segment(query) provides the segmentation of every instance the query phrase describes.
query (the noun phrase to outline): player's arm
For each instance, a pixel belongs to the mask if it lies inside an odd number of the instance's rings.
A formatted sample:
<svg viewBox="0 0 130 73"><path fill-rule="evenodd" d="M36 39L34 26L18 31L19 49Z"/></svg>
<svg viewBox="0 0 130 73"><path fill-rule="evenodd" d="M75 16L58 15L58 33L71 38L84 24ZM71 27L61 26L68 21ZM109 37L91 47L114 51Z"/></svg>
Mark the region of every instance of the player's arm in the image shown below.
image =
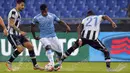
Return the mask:
<svg viewBox="0 0 130 73"><path fill-rule="evenodd" d="M69 32L71 30L69 26L63 21L61 20L54 14L53 17L54 17L54 21L58 22L58 23L63 25L67 28L66 31L67 32Z"/></svg>
<svg viewBox="0 0 130 73"><path fill-rule="evenodd" d="M11 21L9 23L12 28L15 28L13 29L19 32L22 32L20 29L15 26L15 19L13 18L8 19Z"/></svg>
<svg viewBox="0 0 130 73"><path fill-rule="evenodd" d="M31 31L34 39L36 37L35 32L35 26L32 22L31 27Z"/></svg>
<svg viewBox="0 0 130 73"><path fill-rule="evenodd" d="M81 39L81 32L83 29L83 24L79 24L77 28L78 35L78 39Z"/></svg>
<svg viewBox="0 0 130 73"><path fill-rule="evenodd" d="M66 32L67 32L71 31L70 27L63 21L61 20L59 21L58 22L58 23L64 25L66 28Z"/></svg>
<svg viewBox="0 0 130 73"><path fill-rule="evenodd" d="M115 23L109 16L105 15L102 17L104 20L107 20L111 23L113 28L116 28L117 26Z"/></svg>
<svg viewBox="0 0 130 73"><path fill-rule="evenodd" d="M34 19L32 20L31 29L32 34L34 39L39 40L40 39L37 35L36 37L35 30L36 24L38 24L38 22L34 16Z"/></svg>
<svg viewBox="0 0 130 73"><path fill-rule="evenodd" d="M81 34L81 33L84 27L84 20L82 20L81 24L79 24L77 28L78 36L78 43L80 47L82 45Z"/></svg>
<svg viewBox="0 0 130 73"><path fill-rule="evenodd" d="M16 14L17 13L12 11L11 17L9 19L10 23L9 21L9 25L13 28L14 28L14 30L18 31L20 34L24 36L25 34L26 36L26 33L22 31L18 28L15 26L15 24Z"/></svg>
<svg viewBox="0 0 130 73"><path fill-rule="evenodd" d="M81 32L83 29L83 24L79 24L77 28L78 36L78 41L80 47L82 44L81 36Z"/></svg>
<svg viewBox="0 0 130 73"><path fill-rule="evenodd" d="M0 25L2 26L3 30L6 29L3 19L0 17Z"/></svg>
<svg viewBox="0 0 130 73"><path fill-rule="evenodd" d="M40 38L36 36L35 31L35 29L36 25L32 23L31 26L31 31L34 39L39 40Z"/></svg>
<svg viewBox="0 0 130 73"><path fill-rule="evenodd" d="M7 37L8 33L6 27L2 18L0 16L0 25L2 26L4 35L6 35Z"/></svg>

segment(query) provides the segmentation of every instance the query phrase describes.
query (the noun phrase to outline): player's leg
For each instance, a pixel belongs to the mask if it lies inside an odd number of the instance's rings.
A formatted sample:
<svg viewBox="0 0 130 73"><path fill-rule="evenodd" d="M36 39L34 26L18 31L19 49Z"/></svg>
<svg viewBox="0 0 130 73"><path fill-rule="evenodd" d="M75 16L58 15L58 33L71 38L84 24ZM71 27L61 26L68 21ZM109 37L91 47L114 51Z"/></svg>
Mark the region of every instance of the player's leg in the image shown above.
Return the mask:
<svg viewBox="0 0 130 73"><path fill-rule="evenodd" d="M44 49L45 48L46 55L48 58L51 64L54 66L54 58L53 55L54 57L54 52L52 51L52 47L50 42L52 42L48 40L51 38L41 38L40 41L42 44Z"/></svg>
<svg viewBox="0 0 130 73"><path fill-rule="evenodd" d="M56 59L57 61L60 60L63 54L63 48L60 43L59 39L57 37L54 37L48 41L51 41L52 50L54 50L56 54Z"/></svg>
<svg viewBox="0 0 130 73"><path fill-rule="evenodd" d="M40 69L38 70L43 70L43 68L39 67L39 65L37 63L35 54L34 49L32 43L28 41L25 37L22 37L21 42L23 43L24 47L26 47L28 49L30 58L31 58L34 68L34 70Z"/></svg>
<svg viewBox="0 0 130 73"><path fill-rule="evenodd" d="M63 48L60 43L59 39L56 37L54 37L50 39L52 47L52 49L56 54L56 61L59 62L60 62L61 59L63 55ZM61 65L60 65L56 67L54 65L54 70L57 71L61 68Z"/></svg>
<svg viewBox="0 0 130 73"><path fill-rule="evenodd" d="M63 64L62 63L64 60L65 59L69 56L70 56L71 53L79 47L78 41L78 40L66 51L63 55L63 56L60 61L59 64ZM82 42L82 46L79 46L81 47L85 45L87 41L87 40L83 38L81 38Z"/></svg>
<svg viewBox="0 0 130 73"><path fill-rule="evenodd" d="M107 49L99 39L98 39L94 41L91 41L90 40L89 45L98 50L99 50L104 53L104 55L106 63L106 67L109 68L110 68L110 54L108 50Z"/></svg>
<svg viewBox="0 0 130 73"><path fill-rule="evenodd" d="M71 53L79 47L78 40L64 53L62 59L60 60L64 61L64 59L65 59L69 56L70 56Z"/></svg>
<svg viewBox="0 0 130 73"><path fill-rule="evenodd" d="M13 70L12 65L12 63L18 56L23 50L23 46L21 45L19 45L18 45L16 50L15 48L15 50L9 59L6 64L7 68L12 71Z"/></svg>
<svg viewBox="0 0 130 73"><path fill-rule="evenodd" d="M71 53L79 47L81 47L85 45L87 41L86 39L82 38L81 37L82 43L82 44L83 45L79 46L78 40L66 51L64 55L69 56L70 56Z"/></svg>
<svg viewBox="0 0 130 73"><path fill-rule="evenodd" d="M20 42L19 41L19 40L16 36L12 35L8 35L8 37L7 37L9 42L10 42L12 46L15 50L7 62L6 65L10 71L11 69L12 71L12 63L23 50L24 49Z"/></svg>
<svg viewBox="0 0 130 73"><path fill-rule="evenodd" d="M62 53L61 52L53 51L57 54L55 55L56 59L56 63L57 62L61 59L62 55Z"/></svg>
<svg viewBox="0 0 130 73"><path fill-rule="evenodd" d="M55 64L54 67L56 69L61 66L62 62L69 56L70 56L71 53L79 47L78 43L78 39L72 46L73 47L71 47L65 52L64 53L60 60L61 61L57 61L59 62Z"/></svg>

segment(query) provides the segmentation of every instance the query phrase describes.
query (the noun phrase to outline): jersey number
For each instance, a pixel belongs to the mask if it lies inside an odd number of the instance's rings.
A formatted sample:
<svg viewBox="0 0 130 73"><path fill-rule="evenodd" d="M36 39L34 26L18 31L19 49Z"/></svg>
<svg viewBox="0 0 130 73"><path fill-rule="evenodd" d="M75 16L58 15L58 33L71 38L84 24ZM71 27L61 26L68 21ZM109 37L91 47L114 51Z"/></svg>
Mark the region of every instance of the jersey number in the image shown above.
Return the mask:
<svg viewBox="0 0 130 73"><path fill-rule="evenodd" d="M95 27L97 25L97 21L98 19L99 18L95 17L93 19L91 18L86 19L89 21L86 23L86 26L90 26L93 25L89 23L94 19L94 20L95 24L94 23Z"/></svg>

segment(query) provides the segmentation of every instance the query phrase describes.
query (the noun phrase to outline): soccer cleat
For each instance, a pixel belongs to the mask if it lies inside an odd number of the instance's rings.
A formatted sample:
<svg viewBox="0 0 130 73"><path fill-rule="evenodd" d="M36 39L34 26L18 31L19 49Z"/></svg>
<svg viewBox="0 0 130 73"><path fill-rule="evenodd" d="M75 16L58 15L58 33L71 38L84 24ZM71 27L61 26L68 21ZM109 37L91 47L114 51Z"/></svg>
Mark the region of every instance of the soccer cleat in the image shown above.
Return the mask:
<svg viewBox="0 0 130 73"><path fill-rule="evenodd" d="M54 71L58 71L61 67L61 64L58 63L54 65Z"/></svg>
<svg viewBox="0 0 130 73"><path fill-rule="evenodd" d="M37 64L34 66L34 70L41 70L41 71L45 69L41 67Z"/></svg>
<svg viewBox="0 0 130 73"><path fill-rule="evenodd" d="M59 71L61 68L61 66L56 67L58 68L54 68L54 71Z"/></svg>
<svg viewBox="0 0 130 73"><path fill-rule="evenodd" d="M107 71L110 72L114 72L114 70L110 68L107 68Z"/></svg>
<svg viewBox="0 0 130 73"><path fill-rule="evenodd" d="M8 61L6 63L6 68L7 66L8 70L13 71L12 67L12 63Z"/></svg>
<svg viewBox="0 0 130 73"><path fill-rule="evenodd" d="M58 63L57 62L54 66L54 68L56 68L62 65Z"/></svg>

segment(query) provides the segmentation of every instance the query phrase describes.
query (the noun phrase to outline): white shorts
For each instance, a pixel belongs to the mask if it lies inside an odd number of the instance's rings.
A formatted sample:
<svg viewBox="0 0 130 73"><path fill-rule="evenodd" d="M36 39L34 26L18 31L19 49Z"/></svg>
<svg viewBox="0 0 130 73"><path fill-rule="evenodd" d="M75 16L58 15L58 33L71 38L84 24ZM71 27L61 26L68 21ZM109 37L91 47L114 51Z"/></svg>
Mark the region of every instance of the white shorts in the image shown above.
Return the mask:
<svg viewBox="0 0 130 73"><path fill-rule="evenodd" d="M56 51L60 53L63 53L63 46L62 48L60 42L57 37L50 37L48 38L41 38L40 41L42 44L43 49L44 48L48 45L50 45L52 49L52 50Z"/></svg>

